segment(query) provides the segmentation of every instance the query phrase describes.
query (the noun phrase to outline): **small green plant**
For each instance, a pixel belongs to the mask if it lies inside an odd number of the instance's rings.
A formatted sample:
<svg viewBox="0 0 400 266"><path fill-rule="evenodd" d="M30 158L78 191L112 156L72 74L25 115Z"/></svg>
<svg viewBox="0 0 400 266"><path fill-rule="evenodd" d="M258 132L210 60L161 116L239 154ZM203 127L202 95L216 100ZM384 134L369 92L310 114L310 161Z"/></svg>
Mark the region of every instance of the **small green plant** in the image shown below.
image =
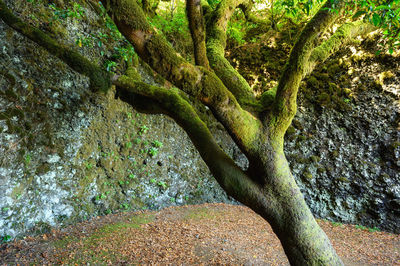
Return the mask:
<svg viewBox="0 0 400 266"><path fill-rule="evenodd" d="M368 231L371 232L380 232L380 229L376 227L372 227L374 228L368 228Z"/></svg>
<svg viewBox="0 0 400 266"><path fill-rule="evenodd" d="M145 125L144 125L140 127L139 130L138 134L141 135L147 133L147 132L149 128Z"/></svg>
<svg viewBox="0 0 400 266"><path fill-rule="evenodd" d="M107 60L106 60L104 64L105 69L109 72L114 71L117 65L117 63L113 61Z"/></svg>
<svg viewBox="0 0 400 266"><path fill-rule="evenodd" d="M130 60L134 55L135 54L134 49L132 46L127 46L129 47L114 47L115 54L113 54L113 58L117 59L121 58L126 62Z"/></svg>
<svg viewBox="0 0 400 266"><path fill-rule="evenodd" d="M167 187L167 184L163 181L159 181L157 184L158 186L163 188L164 189L168 188Z"/></svg>
<svg viewBox="0 0 400 266"><path fill-rule="evenodd" d="M136 178L137 177L133 174L129 174L128 178L132 179L132 180Z"/></svg>
<svg viewBox="0 0 400 266"><path fill-rule="evenodd" d="M140 138L136 138L133 140L134 144L138 145L136 144L138 144L142 141L141 140Z"/></svg>
<svg viewBox="0 0 400 266"><path fill-rule="evenodd" d="M132 148L133 145L132 142L128 141L130 142L127 142L125 146L127 146L125 147L129 149Z"/></svg>
<svg viewBox="0 0 400 266"><path fill-rule="evenodd" d="M344 224L337 222L331 222L332 225L336 227L341 226Z"/></svg>
<svg viewBox="0 0 400 266"><path fill-rule="evenodd" d="M151 179L150 178L150 183L155 184L157 182L155 178Z"/></svg>
<svg viewBox="0 0 400 266"><path fill-rule="evenodd" d="M90 163L86 162L85 165L86 169L89 170L93 168L93 165Z"/></svg>
<svg viewBox="0 0 400 266"><path fill-rule="evenodd" d="M158 149L153 147L152 147L150 148L149 148L148 152L151 157L153 157L157 155L158 153Z"/></svg>
<svg viewBox="0 0 400 266"><path fill-rule="evenodd" d="M80 18L83 16L84 12L80 4L76 3L73 4L72 8L64 9L59 8L53 3L48 6L53 10L53 20L66 19L70 17L71 18Z"/></svg>
<svg viewBox="0 0 400 266"><path fill-rule="evenodd" d="M126 203L120 205L120 209L126 210L130 209L130 205Z"/></svg>
<svg viewBox="0 0 400 266"><path fill-rule="evenodd" d="M119 183L121 186L124 185L129 185L130 183L131 182L127 181L120 180Z"/></svg>
<svg viewBox="0 0 400 266"><path fill-rule="evenodd" d="M172 197L171 196L170 201L173 203L175 203L176 199Z"/></svg>
<svg viewBox="0 0 400 266"><path fill-rule="evenodd" d="M108 209L106 210L105 211L106 216L107 215L112 213L113 212L109 209Z"/></svg>
<svg viewBox="0 0 400 266"><path fill-rule="evenodd" d="M10 241L12 237L9 235L3 235L5 236L1 237L1 244L2 244L6 243Z"/></svg>
<svg viewBox="0 0 400 266"><path fill-rule="evenodd" d="M30 163L32 158L31 157L30 153L26 154L24 161L25 165L25 167L28 167Z"/></svg>
<svg viewBox="0 0 400 266"><path fill-rule="evenodd" d="M355 225L355 228L362 230L367 230L368 228L362 225Z"/></svg>
<svg viewBox="0 0 400 266"><path fill-rule="evenodd" d="M107 197L106 195L102 193L102 194L96 196L95 199L97 201L104 199Z"/></svg>
<svg viewBox="0 0 400 266"><path fill-rule="evenodd" d="M3 207L2 210L4 212L6 212L11 209L8 207Z"/></svg>
<svg viewBox="0 0 400 266"><path fill-rule="evenodd" d="M161 148L163 145L163 143L159 141L156 140L152 142L152 145L156 148Z"/></svg>
<svg viewBox="0 0 400 266"><path fill-rule="evenodd" d="M93 47L93 43L94 41L92 37L79 36L76 40L76 45L80 47L87 47L91 48Z"/></svg>

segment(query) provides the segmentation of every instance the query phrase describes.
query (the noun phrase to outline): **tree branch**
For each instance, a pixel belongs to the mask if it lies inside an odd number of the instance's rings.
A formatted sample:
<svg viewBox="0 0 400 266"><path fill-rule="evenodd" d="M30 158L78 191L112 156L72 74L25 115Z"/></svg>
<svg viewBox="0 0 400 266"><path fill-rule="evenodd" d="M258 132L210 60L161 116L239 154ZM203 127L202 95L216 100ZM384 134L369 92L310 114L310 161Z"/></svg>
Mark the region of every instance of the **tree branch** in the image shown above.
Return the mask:
<svg viewBox="0 0 400 266"><path fill-rule="evenodd" d="M208 18L206 23L207 25L207 43L206 41L208 59L212 68L216 74L242 105L250 104L251 105L255 103L255 98L251 88L245 79L236 71L225 57L224 52L226 45L226 34L227 24L236 7L248 0L222 0L218 6Z"/></svg>
<svg viewBox="0 0 400 266"><path fill-rule="evenodd" d="M291 51L288 62L279 81L275 99L273 103L272 110L267 119L270 126L271 134L279 138L283 141L283 137L293 118L296 112L297 106L296 102L299 85L306 72L309 59L314 46L314 42L318 35L322 32L335 21L339 14L330 10L334 4L340 3L334 7L337 8L341 8L343 1L335 1L328 0L311 20L307 24L303 30Z"/></svg>
<svg viewBox="0 0 400 266"><path fill-rule="evenodd" d="M227 89L216 75L202 67L196 67L185 60L178 54L164 38L156 33L149 24L144 16L143 12L135 1L119 0L101 0L110 4L110 14L113 18L119 30L134 47L139 56L155 70L164 77L186 93L195 97L208 106L219 121L223 124L238 146L246 155L255 150L258 137L261 131L262 126L261 122L248 112L242 109L234 96Z"/></svg>
<svg viewBox="0 0 400 266"><path fill-rule="evenodd" d="M309 62L306 70L304 76L311 73L317 64L323 62L331 55L337 51L341 47L355 38L355 37L364 35L369 33L377 29L372 24L364 22L361 20L356 22L346 23L339 27L333 35L327 40L313 50L310 56Z"/></svg>
<svg viewBox="0 0 400 266"><path fill-rule="evenodd" d="M267 18L261 18L253 14L251 11L254 5L253 1L250 0L241 4L238 6L242 11L247 21L252 23L256 25L256 27L246 31L245 39L248 40L261 34L266 32L271 28L272 28L277 31L276 26L276 24L272 15L271 15L271 19ZM271 9L271 14L274 14L273 13L273 9Z"/></svg>
<svg viewBox="0 0 400 266"><path fill-rule="evenodd" d="M156 103L183 128L188 135L213 175L221 186L228 194L244 204L251 206L257 206L260 208L269 208L270 204L269 200L274 201L266 196L260 187L250 179L218 145L204 122L200 119L193 107L183 98L179 95L179 91L175 89L168 89L147 84L133 79L127 76L120 76L114 83L117 87L117 91L123 95L123 100L131 104L136 94L147 97Z"/></svg>
<svg viewBox="0 0 400 266"><path fill-rule="evenodd" d="M187 14L189 25L194 47L194 51L195 59L196 64L204 67L210 70L210 68L206 52L205 37L205 27L203 15L202 11L201 0L187 0L186 7Z"/></svg>
<svg viewBox="0 0 400 266"><path fill-rule="evenodd" d="M47 50L48 52L62 60L74 70L81 74L85 75L89 77L92 90L97 91L107 91L111 85L109 74L74 50L70 49L54 40L48 35L42 31L28 24L23 22L10 11L2 0L0 0L0 18L8 25L12 28L33 41Z"/></svg>

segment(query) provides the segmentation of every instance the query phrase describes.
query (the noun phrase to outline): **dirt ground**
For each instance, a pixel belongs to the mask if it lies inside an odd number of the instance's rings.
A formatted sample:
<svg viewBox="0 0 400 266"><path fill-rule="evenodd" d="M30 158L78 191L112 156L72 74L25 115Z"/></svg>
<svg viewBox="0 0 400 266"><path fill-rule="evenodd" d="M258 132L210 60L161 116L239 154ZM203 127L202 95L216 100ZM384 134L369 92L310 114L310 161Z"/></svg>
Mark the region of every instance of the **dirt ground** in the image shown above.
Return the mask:
<svg viewBox="0 0 400 266"><path fill-rule="evenodd" d="M0 260L2 265L17 264L55 264L128 265L132 264L189 265L289 265L279 241L273 233L269 225L260 217L246 207L221 204L205 204L199 205L166 208L160 211L125 212L96 218L61 230L53 230L47 234L35 237L29 237L0 246ZM352 225L345 225L323 221L318 221L331 240L336 250L346 265L400 265L400 236Z"/></svg>

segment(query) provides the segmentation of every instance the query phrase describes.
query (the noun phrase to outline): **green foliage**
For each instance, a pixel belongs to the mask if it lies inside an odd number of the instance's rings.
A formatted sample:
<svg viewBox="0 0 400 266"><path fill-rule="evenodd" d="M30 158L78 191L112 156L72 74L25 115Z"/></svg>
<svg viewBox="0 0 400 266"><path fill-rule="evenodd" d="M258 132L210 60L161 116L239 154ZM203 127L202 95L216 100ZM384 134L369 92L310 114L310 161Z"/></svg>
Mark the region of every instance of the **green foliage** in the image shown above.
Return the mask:
<svg viewBox="0 0 400 266"><path fill-rule="evenodd" d="M228 37L236 42L236 44L241 45L245 43L245 42L244 38L246 33L245 28L243 21L235 20L236 21L233 20L229 21L227 31L226 33Z"/></svg>
<svg viewBox="0 0 400 266"><path fill-rule="evenodd" d="M208 4L212 7L211 8L215 9L215 7L222 1L220 0L207 0Z"/></svg>
<svg viewBox="0 0 400 266"><path fill-rule="evenodd" d="M156 140L152 142L152 145L156 148L161 148L163 145L163 143L159 141Z"/></svg>
<svg viewBox="0 0 400 266"><path fill-rule="evenodd" d="M324 1L320 0L284 0L282 1L276 1L273 7L275 9L271 11L276 14L283 14L288 17L298 22L308 18L315 13Z"/></svg>
<svg viewBox="0 0 400 266"><path fill-rule="evenodd" d="M158 186L164 189L166 189L168 187L166 183L163 181L159 181L157 184Z"/></svg>
<svg viewBox="0 0 400 266"><path fill-rule="evenodd" d="M336 227L341 226L344 224L337 222L331 222L332 225Z"/></svg>
<svg viewBox="0 0 400 266"><path fill-rule="evenodd" d="M32 158L30 154L28 154L30 153L26 154L24 161L25 167L28 167L30 163Z"/></svg>
<svg viewBox="0 0 400 266"><path fill-rule="evenodd" d="M145 125L144 125L140 127L139 130L138 134L141 135L147 133L147 132L149 128Z"/></svg>
<svg viewBox="0 0 400 266"><path fill-rule="evenodd" d="M150 147L152 148L149 148L148 152L151 157L153 157L157 155L158 153L158 149L154 147Z"/></svg>
<svg viewBox="0 0 400 266"><path fill-rule="evenodd" d="M157 15L150 19L150 24L162 32L166 35L172 35L176 33L184 33L188 31L188 22L186 16L186 14L182 11L178 10L178 12L174 15L172 19L167 19L163 16Z"/></svg>
<svg viewBox="0 0 400 266"><path fill-rule="evenodd" d="M354 13L353 18L363 17L364 19L368 21L375 26L381 28L385 41L382 45L388 48L389 52L393 53L394 49L398 49L400 45L400 0L382 1L363 0L361 1L355 1L351 7L357 11Z"/></svg>
<svg viewBox="0 0 400 266"><path fill-rule="evenodd" d="M9 235L5 235L1 237L0 245L1 244L3 244L8 242L12 240L10 239L13 238Z"/></svg>
<svg viewBox="0 0 400 266"><path fill-rule="evenodd" d="M81 18L84 14L84 12L81 6L77 3L73 3L73 4L72 8L69 8L65 9L59 8L53 3L48 6L53 10L54 17L52 18L55 20L71 18Z"/></svg>

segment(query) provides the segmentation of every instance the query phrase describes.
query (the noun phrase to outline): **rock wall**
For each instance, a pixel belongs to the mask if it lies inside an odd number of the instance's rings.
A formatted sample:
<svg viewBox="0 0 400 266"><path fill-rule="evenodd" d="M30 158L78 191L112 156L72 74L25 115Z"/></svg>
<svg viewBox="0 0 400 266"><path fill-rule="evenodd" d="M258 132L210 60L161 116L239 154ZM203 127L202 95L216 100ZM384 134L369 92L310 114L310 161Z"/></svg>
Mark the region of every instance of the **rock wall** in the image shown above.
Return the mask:
<svg viewBox="0 0 400 266"><path fill-rule="evenodd" d="M218 186L183 130L169 118L161 115L141 114L115 97L113 90L106 95L92 95L88 89L88 79L73 71L59 60L11 29L0 20L0 235L6 239L20 235L46 231L52 226L65 225L95 216L118 211L147 208L159 208L174 205L208 202L233 202ZM300 97L299 112L287 136L286 153L296 177L312 210L318 217L343 222L358 223L400 233L400 207L399 76L398 58L388 57L391 66L379 61L374 65L361 60L350 76L356 80L349 83L349 88L370 84L366 90L359 89L346 103L347 108L338 111L315 102L316 95L310 96L305 91ZM99 61L103 53L111 53L112 48L81 47L77 41L86 32L94 31L98 17L89 8L84 8L86 24L70 18L53 25L53 31L64 43L74 47L93 60ZM248 163L218 123L210 119L209 123L220 144L244 169ZM309 80L307 88L325 86ZM393 75L380 76L391 69ZM23 9L14 8L23 17Z"/></svg>

